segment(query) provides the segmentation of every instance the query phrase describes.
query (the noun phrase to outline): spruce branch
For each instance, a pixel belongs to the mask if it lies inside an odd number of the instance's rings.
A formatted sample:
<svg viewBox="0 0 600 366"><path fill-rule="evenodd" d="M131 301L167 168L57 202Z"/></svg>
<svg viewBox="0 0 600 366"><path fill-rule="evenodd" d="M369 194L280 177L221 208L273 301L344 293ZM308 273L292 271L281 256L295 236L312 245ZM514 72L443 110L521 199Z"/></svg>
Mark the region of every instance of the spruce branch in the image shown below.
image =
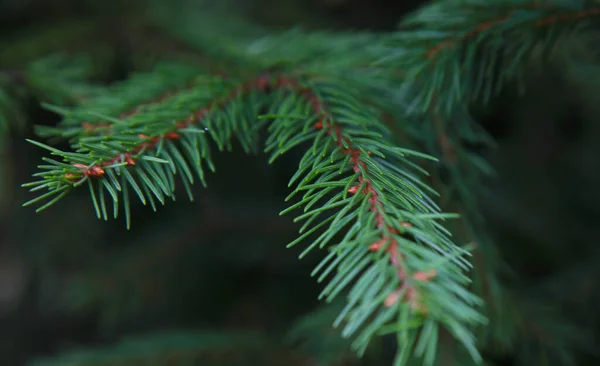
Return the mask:
<svg viewBox="0 0 600 366"><path fill-rule="evenodd" d="M174 199L175 181L173 175L180 171L183 177L182 181L190 199L193 199L190 186L194 181L195 174L204 185L204 164L214 171L210 155L210 148L204 135L207 131L220 149L231 148L230 139L235 132L248 153L254 149L256 135L251 131L241 129L240 125L248 126L247 122L238 116L244 115L244 108L249 109L248 115L257 115L257 103L245 103L240 93L254 86L245 84L235 88L228 82L218 79L206 82L203 87L181 92L157 105L150 105L167 110L159 113L150 107L145 113L129 114L129 121L105 116L112 124L104 126L110 133L81 137L73 144L77 152L64 152L38 142L30 141L63 158L61 162L44 158L50 165L39 166L43 171L37 174L42 180L25 185L33 190L48 189L47 193L29 201L25 205L33 204L42 199L53 198L37 210L45 209L62 197L70 190L87 182L98 218L108 218L105 200L105 192L112 197L114 218L118 213L118 203L122 201L128 228L130 224L130 207L128 187L132 189L143 204L149 203L156 210L155 198L163 205L166 197ZM219 122L219 129L212 129L210 121L202 128L193 125L206 119ZM138 165L139 169L133 171L139 176L135 179L125 167ZM82 122L82 130L90 130L86 124ZM93 112L84 112L83 117L88 114L99 115ZM97 178L98 184L94 184L90 178ZM214 95L222 94L220 98Z"/></svg>
<svg viewBox="0 0 600 366"><path fill-rule="evenodd" d="M105 132L95 136L80 136L74 144L76 152L64 152L35 142L63 160L44 159L51 164L40 166L42 180L25 185L35 191L46 189L46 193L25 204L31 204L43 199L51 199L38 210L47 208L74 188L87 182L98 218L108 219L105 195L112 196L115 218L122 199L128 228L130 224L129 196L134 193L144 205L148 201L155 210L154 198L164 205L165 197L174 197L174 175L179 172L187 189L194 182L193 169L203 182L202 159L212 170L207 135L216 142L220 150L231 149L231 137L237 136L246 152L255 150L257 129L266 125L270 135L266 143L266 151L271 153L270 161L304 142L312 142L290 184L297 184L289 199L303 193L301 200L283 212L303 207L305 211L295 221L305 220L300 237L289 245L295 245L314 234L319 236L313 239L303 255L315 247L326 248L330 253L312 274L320 273L320 281L335 274L320 296L330 301L349 287L348 302L335 324L344 323L343 336L355 338L353 346L361 355L373 336L395 332L399 340L398 364L405 364L412 355L422 356L429 365L435 359L438 327L444 326L465 345L475 360L480 360L470 328L484 320L476 309L481 302L466 290L469 280L463 273L469 269L468 253L451 242L448 233L438 221L453 216L441 213L429 195L434 193L414 172L420 170L408 157L428 157L396 146L374 108L361 101L361 90L334 78L302 77L292 78L282 74L263 74L248 82L212 78L212 84L179 92L122 119L105 117L111 124ZM269 113L252 126L252 120L263 106L269 107ZM81 118L86 111L67 112L67 116Z"/></svg>
<svg viewBox="0 0 600 366"><path fill-rule="evenodd" d="M465 0L434 2L409 15L400 24L401 30L394 33L388 41L389 51L378 64L392 66L402 71L405 78L404 90L410 90L414 96L407 107L410 113L425 114L433 106L448 115L456 105L477 100L488 102L493 95L499 92L507 81L515 80L521 83L529 62L542 50L538 58L544 62L553 58L561 46L566 58L572 58L573 45L582 42L595 31L592 20L600 14L600 8L592 1L573 2L547 1L534 4L527 0L495 1Z"/></svg>
<svg viewBox="0 0 600 366"><path fill-rule="evenodd" d="M60 108L53 105L45 104L48 109L64 116L59 125L52 127L43 126L36 129L38 135L45 138L61 139L76 139L80 135L90 136L110 134L110 130L115 120L123 120L149 108L185 90L189 90L209 81L204 78L198 76L202 69L178 62L163 62L153 68L152 72L144 72L134 73L127 80L113 84L108 87L98 89L92 98L80 100L73 108Z"/></svg>
<svg viewBox="0 0 600 366"><path fill-rule="evenodd" d="M532 60L542 61L555 60L557 55L567 62L595 57L594 48L583 46L597 31L592 20L600 14L596 3L589 1L572 3L551 1L534 4L523 1L440 1L425 7L405 19L389 44L392 48L390 54L380 61L380 65L393 65L401 70L405 79L400 86L398 96L403 108L395 113L400 121L412 115L411 129L405 129L418 144L420 150L442 158L447 175L444 183L439 178L435 185L442 193L444 207L451 207L461 214L461 224L451 231L477 246L475 284L474 291L485 299L487 306L485 312L491 320L491 325L482 328L479 339L487 345L491 343L504 345L515 344L514 327L504 325L506 311L521 311L516 309L506 310L505 289L496 276L505 265L500 263L494 245L483 231L475 192L481 191L481 177L493 174L485 161L462 146L464 141L490 147L493 143L480 128L473 128L472 119L467 110L469 102L482 100L487 103L494 94L502 90L507 81L517 81L521 87ZM578 53L577 45L585 51Z"/></svg>
<svg viewBox="0 0 600 366"><path fill-rule="evenodd" d="M361 354L372 337L386 331L398 334L400 349L396 363L405 364L414 351L428 363L433 362L436 352L438 322L447 327L469 350L475 359L479 358L467 325L483 321L475 309L480 301L463 290L468 280L459 274L470 266L463 257L466 253L448 240L444 229L435 221L445 218L412 172L414 165L406 160L406 156L421 154L400 148L386 141L384 125L365 104L351 112L341 106L361 105L358 95L329 82L301 84L286 80L283 84L298 91L308 102L305 108L316 118L313 126L318 135L307 125L315 118L305 118L306 123L293 129L293 118L282 118L272 125L271 139L279 143L271 155L275 156L304 140L313 139L313 144L301 160L299 170L290 183L297 183L297 187L288 199L303 192L301 200L283 212L303 207L305 211L295 221L306 220L300 231L301 235L290 247L313 235L320 229L325 229L309 246L300 257L317 247L326 248L331 252L312 274L320 273L319 281L335 273L321 295L330 301L352 282L347 305L336 321L336 325L346 322L342 334L347 337L358 334L353 345ZM289 95L274 105L273 115L292 115L299 112L282 109L291 104ZM323 215L333 208L340 211L330 215ZM335 235L344 236L338 243ZM421 321L418 316L427 313Z"/></svg>

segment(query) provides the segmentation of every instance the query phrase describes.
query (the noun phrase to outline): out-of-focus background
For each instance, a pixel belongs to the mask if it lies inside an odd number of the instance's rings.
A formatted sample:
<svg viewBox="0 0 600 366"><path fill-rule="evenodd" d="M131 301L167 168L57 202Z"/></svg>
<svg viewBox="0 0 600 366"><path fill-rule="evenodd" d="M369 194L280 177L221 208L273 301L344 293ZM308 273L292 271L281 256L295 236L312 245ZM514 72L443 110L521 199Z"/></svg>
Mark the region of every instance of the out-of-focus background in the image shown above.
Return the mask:
<svg viewBox="0 0 600 366"><path fill-rule="evenodd" d="M187 327L225 331L242 329L277 338L296 327L298 336L290 336L290 349L277 350L269 361L273 364L323 365L330 352L337 365L357 365L352 355L342 356L346 343L324 336L327 330L303 333L301 318L317 308L320 285L308 274L320 258L317 253L299 262L297 249L285 249L285 244L295 237L297 229L289 217L278 216L288 192L287 181L296 169L297 157L291 155L268 167L264 156L246 156L238 149L232 153L216 155L217 174L208 175L208 189L195 188L196 201L180 200L153 213L148 207L133 206L133 229L126 231L122 220L104 222L96 219L86 189L71 195L40 215L20 206L29 196L20 186L35 172L43 152L24 141L34 136L32 125L53 125L59 117L40 107L41 98L18 88L21 67L41 56L61 51L67 54L94 47L94 82L105 83L125 79L130 72L147 67L132 50L145 42L158 54L170 52L179 45L152 29L137 26L144 21L145 1L45 0L1 0L0 11L0 81L13 86L0 95L0 109L7 111L10 128L1 133L0 156L0 366L18 366L70 349L111 344L125 335ZM508 89L479 120L498 142L499 148L483 152L498 172L498 178L486 183L491 192L481 202L490 235L495 239L504 260L515 271L504 280L521 295L519 300L526 304L529 296L548 299L545 305L564 316L584 340L599 347L600 259L600 86L577 72L568 75L547 71L533 76L523 97ZM343 0L248 0L236 2L236 11L261 24L284 28L300 24L306 28L392 30L405 12L416 9L423 1ZM513 349L490 356L490 365L513 365ZM371 364L387 364L394 350L386 344L372 356ZM581 350L580 364L593 364L599 359Z"/></svg>

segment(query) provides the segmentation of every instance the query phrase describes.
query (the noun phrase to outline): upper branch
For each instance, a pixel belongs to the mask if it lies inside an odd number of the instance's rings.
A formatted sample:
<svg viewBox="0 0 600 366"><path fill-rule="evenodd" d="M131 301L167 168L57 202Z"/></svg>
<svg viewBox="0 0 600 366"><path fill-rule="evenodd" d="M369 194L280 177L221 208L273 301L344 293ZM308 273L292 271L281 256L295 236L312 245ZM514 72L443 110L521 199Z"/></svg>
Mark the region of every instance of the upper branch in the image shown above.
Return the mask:
<svg viewBox="0 0 600 366"><path fill-rule="evenodd" d="M557 46L563 46L565 55L574 53L568 48L585 40L584 34L592 24L591 18L600 14L600 9L589 1L576 4L568 4L549 1L542 4L533 4L527 0L508 1L490 1L466 0L436 2L424 7L404 20L401 25L406 29L417 28L417 30L401 30L393 34L389 43L390 51L378 64L400 68L405 78L406 101L408 112L425 114L433 107L438 108L448 114L459 104L481 99L487 102L493 94L499 92L506 81L522 76L528 59L532 57L540 44L546 52L556 52ZM542 61L550 59L546 56Z"/></svg>

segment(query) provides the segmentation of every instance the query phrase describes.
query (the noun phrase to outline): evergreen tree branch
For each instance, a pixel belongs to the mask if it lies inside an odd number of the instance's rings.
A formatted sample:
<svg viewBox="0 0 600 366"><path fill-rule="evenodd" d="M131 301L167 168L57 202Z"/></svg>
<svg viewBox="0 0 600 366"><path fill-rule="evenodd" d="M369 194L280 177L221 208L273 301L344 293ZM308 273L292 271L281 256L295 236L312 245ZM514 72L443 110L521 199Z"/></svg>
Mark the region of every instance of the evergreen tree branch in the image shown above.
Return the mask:
<svg viewBox="0 0 600 366"><path fill-rule="evenodd" d="M133 115L127 121L101 115L92 111L77 115L75 119L92 115L102 117L112 122L109 134L79 138L74 145L76 153L63 152L43 144L33 142L62 157L63 162L45 159L50 165L40 166L46 172L38 173L43 179L28 185L32 190L49 189L48 193L30 201L26 205L34 203L40 199L54 197L37 211L45 209L73 188L88 183L98 217L108 218L104 197L106 192L112 196L114 217L118 212L118 202L122 201L128 228L130 224L129 194L127 187L131 186L142 203L149 203L156 210L155 198L164 205L165 197L174 199L175 182L172 176L178 171L183 173L183 182L189 197L193 198L190 189L195 174L205 184L203 163L214 170L210 156L210 148L204 133L208 132L221 149L232 148L229 140L233 133L240 131L239 124L247 124L239 115L243 115L243 107L250 110L249 115L257 115L257 103L243 103L240 92L250 86L246 85L235 88L223 80L207 80L203 87L184 91L158 105L152 104L147 112ZM238 138L248 152L254 149L255 137L251 131L246 130L238 134ZM220 122L218 129L211 129L209 124L202 129L192 125L206 118ZM138 175L139 183L124 167L137 165L141 168L134 170ZM101 178L96 188L89 178ZM215 102L215 94L224 94ZM181 141L181 149L176 145L174 141ZM78 132L89 127L84 124ZM163 110L157 115L156 107ZM117 196L122 193L122 199ZM97 187L98 199L95 192Z"/></svg>
<svg viewBox="0 0 600 366"><path fill-rule="evenodd" d="M513 323L506 323L507 313L519 313L520 309L507 309L506 291L497 276L504 264L500 264L494 246L483 230L475 193L481 190L480 177L491 175L491 170L481 158L461 146L463 141L474 142L482 147L492 144L483 131L474 130L471 125L471 118L461 105L477 100L489 101L492 96L500 91L508 80L515 80L522 84L524 75L532 59L545 62L558 54L567 61L597 57L592 48L579 53L574 45L585 44L597 30L592 22L600 13L593 1L572 3L550 1L533 4L523 1L454 1L440 1L425 7L405 19L390 45L395 47L390 56L383 59L380 65L394 65L401 69L405 79L398 94L403 109L395 114L401 122L411 115L426 116L426 123L416 117L410 129L403 126L424 151L442 158L446 176L444 183L440 183L444 207L451 207L461 213L461 225L451 231L477 245L475 291L483 297L488 305L486 313L492 321L489 326L481 328L479 339L487 346L489 342L504 348L521 341L515 337L516 330Z"/></svg>
<svg viewBox="0 0 600 366"><path fill-rule="evenodd" d="M208 92L201 104L198 100L199 85L174 88L160 80L161 88L128 99L131 89L142 84L134 79L120 96L73 111L64 111L67 119L56 131L72 140L77 153L66 153L44 146L65 160L42 167L56 174L41 173L44 180L31 184L34 190L52 188L44 197L53 203L70 189L87 181L98 217L107 217L103 191L112 196L115 215L120 190L129 227L129 185L144 204L154 197L164 204L164 197L174 197L174 173L181 172L187 189L194 180L189 162L203 181L202 157L212 169L205 131L217 144L220 150L231 149L231 137L237 136L247 152L256 151L256 131L265 125L270 133L265 151L272 153L270 161L297 146L312 142L291 182L298 185L289 198L304 195L289 210L304 208L297 221L306 220L294 245L317 234L303 255L318 246L331 252L313 274L321 273L320 280L334 274L321 296L330 300L349 287L348 302L335 324L344 324L343 336L355 336L354 348L361 354L373 336L388 332L396 333L400 342L397 364L405 364L415 353L431 365L435 357L439 325L446 327L466 348L476 361L480 360L470 329L483 320L476 310L480 300L467 292L468 278L462 274L470 266L464 257L467 253L452 243L438 220L448 218L427 195L435 193L412 172L420 169L406 158L420 154L395 146L376 112L358 96L370 86L384 92L390 87L379 80L391 75L399 63L368 68L368 63L383 52L371 36L343 38L317 34L299 41L297 34L290 32L271 37L263 37L246 49L232 44L235 57L251 61L249 69L270 71L248 82L209 78L220 90ZM472 47L471 40L486 41L505 33L515 35L515 24L531 24L527 11L535 12L540 27L550 23L585 18L581 12L578 16L553 16L555 8L510 9L510 17L494 18L504 6L467 2L438 2L405 21L404 26L419 25L439 32L433 37L402 31L395 34L395 39L402 41L402 74L413 98L407 114L417 105L434 117L417 135L433 138L429 141L450 166L456 166L453 183L469 212L476 212L476 204L470 201L459 163L462 153L458 141L465 126L449 135L438 105L443 105L448 115L456 103L490 94L491 86L499 88L493 63L506 45L497 46L475 67L475 60L481 57L481 44ZM449 18L448 23L434 21L442 6L445 13L470 11L477 15L469 19L466 25L477 23L472 30L464 31L464 17ZM359 56L336 59L361 44L374 46ZM540 35L530 31L531 40L515 52L529 54ZM285 75L272 71L299 62L304 66ZM264 106L270 112L255 125L249 124ZM380 78L374 83L364 81L370 69ZM81 120L92 115L103 121L91 124ZM152 165L144 171L136 166L142 161ZM509 64L506 69L517 70L521 64ZM248 116L238 123L233 116ZM142 172L135 179L129 171ZM94 182L100 187L96 199ZM596 15L593 9L584 15Z"/></svg>
<svg viewBox="0 0 600 366"><path fill-rule="evenodd" d="M314 127L319 131L312 146L302 158L299 171L291 180L299 184L291 196L305 192L301 200L290 208L304 207L304 212L296 220L306 220L299 238L289 245L294 245L323 227L325 231L313 241L302 256L315 247L329 247L330 253L313 274L321 272L320 282L330 274L335 273L321 296L331 300L353 281L347 306L335 323L347 321L342 334L349 337L360 330L354 345L361 354L372 337L385 329L399 335L400 350L396 361L403 365L410 357L418 334L405 320L412 319L417 330L424 325L428 332L422 333L416 353L424 357L427 363L433 362L438 320L468 347L474 358L479 357L471 342L468 329L463 326L482 321L476 311L455 312L476 306L478 300L465 292L452 290L466 285L458 274L469 266L462 257L465 253L447 239L443 230L435 220L444 218L412 172L404 155L419 154L388 144L378 131L386 131L382 123L364 106L350 113L341 106L360 105L357 96L325 81L307 88L285 79L282 84L297 88L309 102L308 107L317 117ZM305 125L313 119L308 117L304 126L300 126L292 133L291 119L283 119L272 125L271 137L280 145L273 152L273 157L315 134ZM347 230L340 243L331 243L342 230ZM277 107L293 105L287 96ZM330 209L339 209L339 213L320 217ZM427 312L422 323L414 315Z"/></svg>
<svg viewBox="0 0 600 366"><path fill-rule="evenodd" d="M401 70L405 78L404 90L410 90L414 96L407 107L409 112L425 114L433 106L448 115L455 105L476 100L489 101L492 95L499 92L508 80L522 81L525 67L541 48L542 53L538 59L544 61L550 60L558 47L565 47L564 54L571 58L572 45L583 41L595 31L592 20L600 14L600 8L592 1L573 2L547 1L535 4L525 0L497 1L463 0L433 2L405 18L401 24L401 29L391 36L389 53L378 62L383 65L392 65Z"/></svg>
<svg viewBox="0 0 600 366"><path fill-rule="evenodd" d="M154 209L153 197L164 203L164 198L174 196L174 173L181 173L186 187L193 183L193 168L203 182L202 158L212 168L206 135L210 136L221 150L231 149L231 136L237 136L247 153L255 149L257 128L267 125L270 133L266 148L272 155L271 160L304 142L313 141L291 182L298 185L290 197L304 192L302 199L288 210L303 207L305 212L295 220L306 220L294 245L320 230L321 234L311 242L305 253L316 247L327 248L331 253L314 272L321 273L320 280L335 272L321 296L331 300L353 282L346 307L335 324L346 323L342 332L345 337L356 336L354 347L361 355L373 336L384 333L395 333L399 338L398 364L405 364L413 354L424 357L427 364L435 359L438 327L443 325L466 346L474 359L480 359L469 328L483 320L476 309L480 301L465 290L469 278L462 273L471 267L464 257L469 254L450 241L447 232L437 221L451 216L442 214L428 195L433 193L412 171L416 167L406 156L422 156L415 152L397 147L387 140L388 133L372 108L360 102L360 91L334 79L299 78L265 74L249 82L234 83L213 79L214 86L203 85L204 96L196 89L182 91L124 120L111 118L110 134L78 138L76 152L65 152L34 142L62 158L62 162L46 159L49 165L41 166L40 181L27 184L34 192L45 188L48 192L26 203L31 204L49 198L38 210L47 208L74 188L87 182L98 217L108 218L104 191L112 197L115 217L119 201L123 201L127 224L130 225L129 198L131 190L145 204L148 200ZM271 112L254 127L249 122L262 105L268 105ZM347 230L340 242L334 243L343 230ZM66 113L70 116L82 117L80 112ZM206 130L194 126L200 122ZM334 209L338 212L322 218Z"/></svg>
<svg viewBox="0 0 600 366"><path fill-rule="evenodd" d="M76 140L79 135L96 136L109 134L114 122L114 117L110 119L102 118L106 116L114 116L118 119L126 119L185 90L190 90L207 80L198 76L202 69L179 62L164 62L154 67L153 72L144 72L134 73L127 80L99 89L92 98L80 100L75 107L70 109L60 108L46 104L47 108L65 116L58 126L52 127L38 127L36 131L40 137L60 139L72 139Z"/></svg>

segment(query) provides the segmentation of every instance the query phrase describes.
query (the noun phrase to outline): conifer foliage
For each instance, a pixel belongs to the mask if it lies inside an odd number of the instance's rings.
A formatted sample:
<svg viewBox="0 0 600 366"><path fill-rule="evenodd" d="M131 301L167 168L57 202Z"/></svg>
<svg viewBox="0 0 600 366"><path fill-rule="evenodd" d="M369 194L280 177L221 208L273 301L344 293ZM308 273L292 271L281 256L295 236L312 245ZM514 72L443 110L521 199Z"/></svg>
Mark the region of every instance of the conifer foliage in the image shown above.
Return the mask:
<svg viewBox="0 0 600 366"><path fill-rule="evenodd" d="M136 224L130 208L134 199L156 210L181 192L193 201L192 184L206 184L205 175L218 169L211 156L240 147L249 154L268 153L269 163L293 149L304 153L290 182L289 207L281 214L296 214L294 221L301 223L297 239L287 245L305 247L301 257L316 249L328 253L312 273L324 286L321 297L329 302L342 297L344 302L333 325L352 341L352 349L362 356L375 337L392 334L397 343L396 365L435 363L439 353L438 342L446 331L468 352L470 362L482 364L477 333L495 316L486 310L485 303L498 301L477 283L494 281L494 257L471 274L474 263L467 242L475 242L488 258L494 249L478 227L478 208L469 193L490 170L482 159L462 149L461 141L493 143L468 113L470 103L486 102L508 82L519 82L533 61L546 61L555 55L569 55L565 62L594 59L585 46L594 34L593 21L600 13L594 1L446 0L431 2L406 17L395 31L387 33L352 33L266 30L241 21L236 23L253 31L239 32L202 20L170 30L213 62L208 66L184 58L173 60L164 54L156 67L107 86L72 87L67 77L54 83L72 95L44 107L64 117L58 126L38 128L39 140L29 141L48 152L33 181L23 185L35 195L27 204L44 211L74 190L87 189L97 217L106 220L123 216L127 227ZM451 171L445 187L433 186L441 166ZM51 145L61 139L72 147L66 152ZM439 207L447 201L455 212L446 212ZM175 21L169 12L166 28Z"/></svg>

